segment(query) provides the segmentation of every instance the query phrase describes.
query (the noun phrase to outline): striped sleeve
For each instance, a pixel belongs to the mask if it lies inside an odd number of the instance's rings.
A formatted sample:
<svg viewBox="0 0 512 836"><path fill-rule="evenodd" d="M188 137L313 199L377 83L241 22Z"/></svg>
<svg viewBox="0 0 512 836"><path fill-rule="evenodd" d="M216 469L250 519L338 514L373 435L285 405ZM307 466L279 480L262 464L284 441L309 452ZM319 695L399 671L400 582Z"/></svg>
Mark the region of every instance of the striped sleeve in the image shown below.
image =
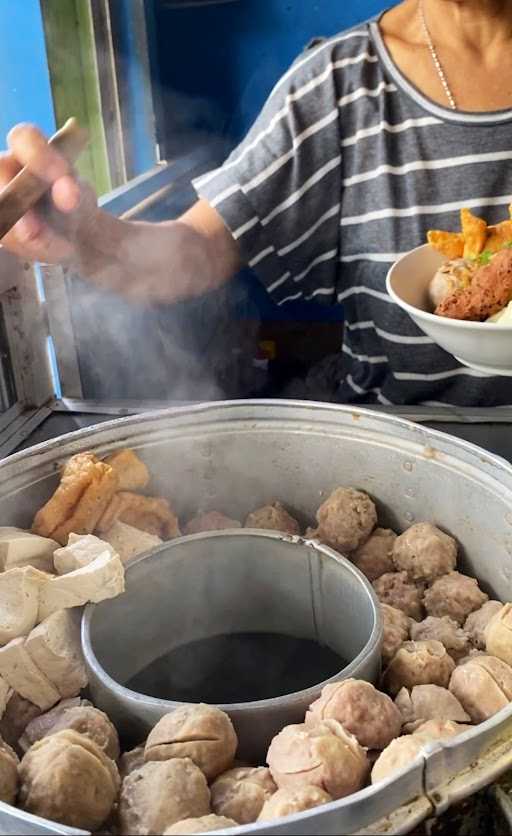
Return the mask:
<svg viewBox="0 0 512 836"><path fill-rule="evenodd" d="M335 301L338 260L341 175L341 159L338 99L333 62L333 47L327 42L301 56L275 88L247 137L221 167L197 179L194 183L198 195L216 209L240 246L243 262L253 268L277 304L304 298L331 303Z"/></svg>

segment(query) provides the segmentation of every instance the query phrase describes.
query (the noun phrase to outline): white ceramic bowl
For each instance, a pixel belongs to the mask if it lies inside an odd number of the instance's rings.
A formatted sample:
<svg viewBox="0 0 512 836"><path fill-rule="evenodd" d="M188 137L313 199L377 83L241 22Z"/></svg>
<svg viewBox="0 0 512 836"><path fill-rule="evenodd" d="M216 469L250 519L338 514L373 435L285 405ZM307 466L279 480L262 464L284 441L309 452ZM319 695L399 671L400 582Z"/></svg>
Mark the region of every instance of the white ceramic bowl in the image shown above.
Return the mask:
<svg viewBox="0 0 512 836"><path fill-rule="evenodd" d="M387 290L393 301L409 314L418 327L443 349L454 356L462 364L490 375L512 376L512 326L458 320L437 316L431 313L432 307L428 297L428 286L435 273L446 259L427 244L411 251L400 258L389 270L386 284Z"/></svg>

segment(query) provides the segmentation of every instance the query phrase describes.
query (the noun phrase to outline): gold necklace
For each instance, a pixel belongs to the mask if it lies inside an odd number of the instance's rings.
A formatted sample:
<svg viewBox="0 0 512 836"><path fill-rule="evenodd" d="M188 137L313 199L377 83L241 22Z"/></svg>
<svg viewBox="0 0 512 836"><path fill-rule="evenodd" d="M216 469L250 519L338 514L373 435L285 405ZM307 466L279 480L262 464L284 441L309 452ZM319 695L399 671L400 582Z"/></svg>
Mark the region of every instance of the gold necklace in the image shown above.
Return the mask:
<svg viewBox="0 0 512 836"><path fill-rule="evenodd" d="M457 106L454 97L441 64L436 50L426 21L424 9L423 0L418 0L418 11L420 20L422 27L432 59L434 65L452 110L457 111Z"/></svg>

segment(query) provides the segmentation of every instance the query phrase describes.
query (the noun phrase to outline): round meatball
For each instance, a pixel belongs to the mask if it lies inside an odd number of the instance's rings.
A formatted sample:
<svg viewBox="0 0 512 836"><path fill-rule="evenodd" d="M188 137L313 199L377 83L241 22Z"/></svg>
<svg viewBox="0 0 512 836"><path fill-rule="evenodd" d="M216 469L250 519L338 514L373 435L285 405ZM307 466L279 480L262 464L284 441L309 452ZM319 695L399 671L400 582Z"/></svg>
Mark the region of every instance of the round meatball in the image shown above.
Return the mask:
<svg viewBox="0 0 512 836"><path fill-rule="evenodd" d="M390 777L397 772L410 767L412 763L420 754L426 745L424 740L421 736L407 735L395 739L386 747L375 762L371 772L371 783L375 784Z"/></svg>
<svg viewBox="0 0 512 836"><path fill-rule="evenodd" d="M410 581L406 572L394 572L385 574L372 583L378 597L381 602L401 611L414 620L419 621L423 618L424 613L422 603L423 591L423 587L417 585Z"/></svg>
<svg viewBox="0 0 512 836"><path fill-rule="evenodd" d="M328 803L332 801L332 797L323 790L316 786L310 785L294 788L279 789L264 805L259 816L259 821L268 821L296 814Z"/></svg>
<svg viewBox="0 0 512 836"><path fill-rule="evenodd" d="M51 709L37 716L28 723L19 741L19 746L24 753L29 749L31 745L51 733L57 721L59 721L68 709L85 706L92 707L90 702L77 697L62 700Z"/></svg>
<svg viewBox="0 0 512 836"><path fill-rule="evenodd" d="M412 580L425 581L431 581L455 569L457 556L457 545L455 540L430 523L421 522L413 525L396 539L393 550L393 558L395 565L398 570L406 571Z"/></svg>
<svg viewBox="0 0 512 836"><path fill-rule="evenodd" d="M485 650L486 644L485 633L487 626L491 620L504 606L500 601L489 600L477 610L469 614L464 623L464 630L468 635L470 640L477 649L481 650Z"/></svg>
<svg viewBox="0 0 512 836"><path fill-rule="evenodd" d="M257 509L248 515L245 521L244 527L251 528L273 530L294 535L300 535L300 526L297 520L289 514L285 507L277 501Z"/></svg>
<svg viewBox="0 0 512 836"><path fill-rule="evenodd" d="M239 825L230 818L211 814L197 818L189 818L178 822L165 830L162 836L174 836L174 834L181 836L188 834L196 834L228 829Z"/></svg>
<svg viewBox="0 0 512 836"><path fill-rule="evenodd" d="M409 639L411 619L404 613L394 607L381 603L381 613L383 624L383 640L381 649L382 659L385 664L389 663L403 643Z"/></svg>
<svg viewBox="0 0 512 836"><path fill-rule="evenodd" d="M95 742L112 760L116 761L120 755L119 739L116 729L105 713L91 706L68 708L62 713L48 733L52 734L65 729L71 729L85 735Z"/></svg>
<svg viewBox="0 0 512 836"><path fill-rule="evenodd" d="M211 786L211 805L214 812L218 815L233 819L240 824L247 824L256 821L265 802L269 800L276 791L277 787L268 768L262 767L242 767L229 770L218 777Z"/></svg>
<svg viewBox="0 0 512 836"><path fill-rule="evenodd" d="M498 658L512 667L512 603L507 603L501 609L491 620L488 625L485 632L486 640L486 649L489 654Z"/></svg>
<svg viewBox="0 0 512 836"><path fill-rule="evenodd" d="M391 529L376 528L367 541L357 548L351 555L351 559L357 567L370 581L374 581L384 574L394 572L395 568L392 557L393 546L397 536Z"/></svg>
<svg viewBox="0 0 512 836"><path fill-rule="evenodd" d="M348 679L337 683L327 684L323 689L320 697L310 706L305 719L306 726L311 727L329 719L337 720L348 731L355 736L361 746L370 749L384 749L391 740L399 735L402 723L401 714L391 699L366 681L352 679Z"/></svg>
<svg viewBox="0 0 512 836"><path fill-rule="evenodd" d="M351 553L364 543L369 537L377 523L377 513L375 505L367 494L352 488L340 488L333 491L326 501L319 508L316 515L319 526L319 530L328 543L343 553Z"/></svg>
<svg viewBox="0 0 512 836"><path fill-rule="evenodd" d="M0 801L4 802L11 805L15 805L18 785L18 766L19 760L14 750L0 738Z"/></svg>
<svg viewBox="0 0 512 836"><path fill-rule="evenodd" d="M272 741L267 756L267 762L278 788L296 789L308 784L316 786L328 793L334 799L342 798L360 789L364 784L368 771L368 761L364 749L360 746L355 737L345 730L341 724L334 720L327 720L316 726L308 727L304 724L286 726Z"/></svg>
<svg viewBox="0 0 512 836"><path fill-rule="evenodd" d="M428 720L439 719L449 720L459 723L471 722L471 719L455 696L448 689L435 685L427 684L414 686L410 693L407 689L402 688L395 699L395 703L401 714L405 732L412 732Z"/></svg>
<svg viewBox="0 0 512 836"><path fill-rule="evenodd" d="M64 730L44 738L33 745L24 756L19 769L21 781L19 801L21 807L31 813L82 830L97 830L106 820L111 812L119 790L120 780L116 765L93 740L72 730Z"/></svg>
<svg viewBox="0 0 512 836"><path fill-rule="evenodd" d="M428 614L436 617L448 616L456 621L459 625L463 624L470 613L480 608L488 600L488 596L480 590L476 579L453 571L435 581L430 588L426 590L424 597L424 604Z"/></svg>
<svg viewBox="0 0 512 836"><path fill-rule="evenodd" d="M411 639L415 641L422 641L435 640L441 642L456 663L466 656L472 647L468 635L459 626L457 622L447 616L440 617L429 616L421 622L417 623L412 622L410 633Z"/></svg>
<svg viewBox="0 0 512 836"><path fill-rule="evenodd" d="M212 780L231 766L233 761L238 744L237 737L229 716L214 706L199 704L181 706L163 717L152 730L147 739L145 749L145 761L163 761L175 758L190 758L204 773L208 780Z"/></svg>
<svg viewBox="0 0 512 836"><path fill-rule="evenodd" d="M478 655L456 668L450 679L449 688L459 701L474 723L479 723L489 718L507 706L512 699L512 668L496 657L482 655Z"/></svg>
<svg viewBox="0 0 512 836"><path fill-rule="evenodd" d="M162 762L150 762L130 773L123 781L119 802L119 820L122 833L134 836L147 836L147 834L162 834L167 828L184 819L206 816L210 811L210 794L204 773L188 758L176 758Z"/></svg>
<svg viewBox="0 0 512 836"><path fill-rule="evenodd" d="M472 726L455 722L450 720L442 719L431 719L423 723L413 732L413 736L420 736L429 740L438 740L448 739L459 735L472 728Z"/></svg>
<svg viewBox="0 0 512 836"><path fill-rule="evenodd" d="M383 682L385 689L395 697L403 687L410 689L416 685L427 684L436 684L446 688L456 664L441 643L436 641L415 642L411 641L403 644L389 665L384 673Z"/></svg>
<svg viewBox="0 0 512 836"><path fill-rule="evenodd" d="M209 511L211 512L199 513L189 521L184 528L184 534L190 535L202 532L241 528L241 522L230 518L218 511Z"/></svg>

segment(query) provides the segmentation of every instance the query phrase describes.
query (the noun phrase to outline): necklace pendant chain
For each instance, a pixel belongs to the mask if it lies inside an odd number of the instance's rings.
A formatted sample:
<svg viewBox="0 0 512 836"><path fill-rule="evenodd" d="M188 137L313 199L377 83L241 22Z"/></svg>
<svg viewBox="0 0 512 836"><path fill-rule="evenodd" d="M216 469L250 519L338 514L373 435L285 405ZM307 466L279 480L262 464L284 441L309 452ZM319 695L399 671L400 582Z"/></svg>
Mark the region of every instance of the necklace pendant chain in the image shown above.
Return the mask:
<svg viewBox="0 0 512 836"><path fill-rule="evenodd" d="M423 3L423 0L418 0L418 11L422 27L425 37L432 59L433 63L442 85L449 103L452 110L456 111L457 107L456 103L437 53L426 21Z"/></svg>

